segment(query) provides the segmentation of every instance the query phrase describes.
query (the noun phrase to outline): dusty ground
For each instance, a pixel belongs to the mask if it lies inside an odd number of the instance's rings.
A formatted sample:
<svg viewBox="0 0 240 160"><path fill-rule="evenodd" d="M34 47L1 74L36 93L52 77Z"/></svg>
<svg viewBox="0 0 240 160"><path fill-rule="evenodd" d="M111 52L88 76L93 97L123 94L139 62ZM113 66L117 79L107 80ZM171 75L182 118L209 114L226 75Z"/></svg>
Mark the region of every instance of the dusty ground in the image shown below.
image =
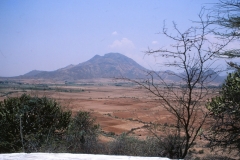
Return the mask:
<svg viewBox="0 0 240 160"><path fill-rule="evenodd" d="M87 80L71 83L51 81L41 80L20 80L16 81L23 83L18 86L14 84L7 88L0 90L3 92L7 92L14 91L7 96L19 96L23 93L28 93L32 95L47 96L55 99L68 109L72 110L74 113L80 110L89 111L96 118L96 122L100 125L103 131L107 133L113 133L118 135L124 132L131 133L131 134L140 138L146 138L151 133L143 126L145 125L156 122L164 126L169 126L174 123L174 120L170 113L163 108L162 101L153 96L145 90L135 85L130 85L124 82L110 80L101 79L97 80ZM20 88L26 84L32 84L37 86L30 89L24 89ZM39 84L46 84L50 88L39 90L37 88ZM0 100L6 98L6 96L2 96L1 95Z"/></svg>
<svg viewBox="0 0 240 160"><path fill-rule="evenodd" d="M52 90L47 89L45 90L26 89L22 90L16 87L13 87L1 89L1 93L6 92L15 91L7 96L19 96L23 93L28 93L32 95L45 96L50 97L55 99L68 109L72 110L75 113L80 110L88 111L92 113L92 116L96 118L96 123L100 124L103 131L107 134L118 135L124 132L142 139L144 139L152 134L143 126L155 122L161 124L160 130L163 129L161 134L165 134L164 129L166 127L170 127L174 124L174 120L170 113L163 108L161 100L157 99L147 92L146 90L142 89L135 85L129 85L109 80L81 81L70 85L65 82L55 82L36 80L19 81L24 84L47 84ZM195 148L195 152L199 152L206 143L199 138L197 140L198 142ZM102 141L108 141L112 138L105 136L101 136ZM0 101L7 97L5 96L1 96ZM211 96L218 94L214 93Z"/></svg>

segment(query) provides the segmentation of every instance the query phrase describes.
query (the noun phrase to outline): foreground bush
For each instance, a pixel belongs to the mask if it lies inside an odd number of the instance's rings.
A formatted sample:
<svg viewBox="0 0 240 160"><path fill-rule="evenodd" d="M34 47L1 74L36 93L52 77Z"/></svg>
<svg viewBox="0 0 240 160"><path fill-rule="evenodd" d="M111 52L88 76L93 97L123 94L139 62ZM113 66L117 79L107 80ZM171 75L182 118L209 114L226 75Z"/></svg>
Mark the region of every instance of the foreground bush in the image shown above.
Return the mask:
<svg viewBox="0 0 240 160"><path fill-rule="evenodd" d="M237 71L229 74L223 85L219 96L212 98L210 102L208 102L207 107L208 111L209 109L210 114L213 119L210 130L208 135L206 135L207 138L210 142L210 146L213 147L222 147L224 151L227 148L231 150L238 150L238 154L240 154L240 118L240 72L239 70Z"/></svg>
<svg viewBox="0 0 240 160"><path fill-rule="evenodd" d="M135 137L129 136L126 134L124 133L117 137L115 141L111 142L109 145L109 153L115 155L123 155L136 156L161 157L168 156L165 154L167 149L163 148L163 144L162 140L154 137L150 137L145 140L141 140Z"/></svg>
<svg viewBox="0 0 240 160"><path fill-rule="evenodd" d="M144 141L140 141L139 139L132 137L126 135L128 134L123 133L114 141L109 145L110 149L110 153L114 155L124 155L135 156L139 156L143 153L141 151Z"/></svg>
<svg viewBox="0 0 240 160"><path fill-rule="evenodd" d="M91 117L89 112L79 111L73 118L70 111L63 111L61 106L54 100L44 97L41 98L37 97L32 97L29 95L24 94L20 97L14 98L8 98L1 102L0 103L0 153L21 152L54 152L87 153L95 153L99 152L98 148L99 144L97 138L99 130L99 126L94 124L95 120Z"/></svg>
<svg viewBox="0 0 240 160"><path fill-rule="evenodd" d="M15 98L8 98L1 102L0 103L0 153L12 152L16 152L20 151L31 152L40 150L43 145L47 145L49 143L56 143L60 142L69 124L71 116L71 112L68 111L66 112L62 110L60 105L54 100L44 97L41 98L28 96L30 95L23 94L21 97Z"/></svg>
<svg viewBox="0 0 240 160"><path fill-rule="evenodd" d="M29 152L37 151L44 145L48 143L54 143L51 141L55 141L55 143L60 142L61 139L69 124L71 116L71 112L64 112L59 104L54 100L44 97L40 98L36 97L32 97L28 95L24 94L20 97L16 98L8 98L1 102L0 103L0 151L1 153L22 151Z"/></svg>
<svg viewBox="0 0 240 160"><path fill-rule="evenodd" d="M95 121L91 116L89 112L81 112L81 111L77 113L71 120L66 137L67 151L73 153L97 153L98 148L97 150L98 144L97 138L99 131L99 125L95 125L94 123Z"/></svg>

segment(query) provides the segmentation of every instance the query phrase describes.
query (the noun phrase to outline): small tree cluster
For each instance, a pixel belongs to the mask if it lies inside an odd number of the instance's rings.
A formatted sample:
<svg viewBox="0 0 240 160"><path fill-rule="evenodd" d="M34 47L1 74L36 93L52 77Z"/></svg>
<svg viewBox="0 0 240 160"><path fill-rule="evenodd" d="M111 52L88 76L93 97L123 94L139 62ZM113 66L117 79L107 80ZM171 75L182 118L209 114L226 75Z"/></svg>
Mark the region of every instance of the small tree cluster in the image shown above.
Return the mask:
<svg viewBox="0 0 240 160"><path fill-rule="evenodd" d="M71 111L64 111L61 106L54 100L50 99L46 97L38 98L40 97L32 97L29 95L24 94L19 97L15 98L8 98L1 102L0 103L0 153L17 152L21 151L25 152L48 151L52 151L59 150L59 148L64 151L69 151L73 145L73 140L76 145L82 145L81 149L86 146L82 144L87 144L88 140L93 137L95 138L97 135L97 131L99 127L94 125L94 120L90 116L89 112L78 112L75 117L71 118Z"/></svg>
<svg viewBox="0 0 240 160"><path fill-rule="evenodd" d="M210 141L211 146L220 146L225 148L228 147L233 148L237 148L239 152L240 150L240 71L236 71L238 72L230 73L228 76L223 85L221 90L220 95L212 99L207 105L207 107L211 114L211 117L215 120L212 122L211 120L211 126L212 126L209 134L207 137Z"/></svg>
<svg viewBox="0 0 240 160"><path fill-rule="evenodd" d="M88 153L96 153L96 150L98 150L94 147L100 147L97 145L97 136L99 132L99 125L94 124L95 121L91 117L89 112L78 112L72 119L69 125L67 133L66 142L67 146L67 150L68 150L75 153L79 152Z"/></svg>
<svg viewBox="0 0 240 160"><path fill-rule="evenodd" d="M240 116L240 68L239 63L235 62L229 62L228 65L235 68L235 72L229 74L223 85L221 90L220 95L214 98L207 104L207 108L210 113L210 125L211 127L209 133L205 136L210 142L210 146L221 147L224 149L237 149L239 154L240 148L240 122L239 124ZM234 39L237 44L239 42L240 34L240 0L219 0L211 9L211 15L213 18L212 23L220 26L220 32L214 32L215 34L220 36L223 39L228 39L230 36L233 41ZM240 51L239 47L235 44L235 48L231 48L218 53L222 57L233 58L240 57Z"/></svg>
<svg viewBox="0 0 240 160"><path fill-rule="evenodd" d="M129 136L125 133L123 133L112 142L109 145L109 150L110 154L119 155L141 156L147 156L164 157L175 158L179 157L178 152L179 147L178 149L177 143L171 141L175 141L179 138L172 136L168 136L164 138L160 139L155 137L149 137L145 140L139 140L138 138ZM172 145L175 144L177 145Z"/></svg>

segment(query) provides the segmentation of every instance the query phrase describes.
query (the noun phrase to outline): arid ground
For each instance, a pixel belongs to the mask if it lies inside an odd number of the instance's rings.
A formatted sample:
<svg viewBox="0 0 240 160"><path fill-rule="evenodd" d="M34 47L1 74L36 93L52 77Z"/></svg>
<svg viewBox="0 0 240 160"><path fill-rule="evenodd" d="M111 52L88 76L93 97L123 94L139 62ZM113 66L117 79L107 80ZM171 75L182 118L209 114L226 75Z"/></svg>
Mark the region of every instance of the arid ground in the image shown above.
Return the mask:
<svg viewBox="0 0 240 160"><path fill-rule="evenodd" d="M144 127L145 124L158 121L163 124L171 123L172 119L171 115L162 107L160 101L143 89L140 89L137 85L129 84L126 82L119 82L111 80L105 80L101 79L90 82L86 82L82 81L74 84L70 83L44 81L28 80L20 80L21 85L15 84L10 84L11 87L1 88L1 94L0 100L2 100L8 96L12 97L19 96L23 93L27 93L33 95L50 97L55 99L65 107L73 111L73 114L80 110L88 111L92 113L92 116L96 118L96 121L101 127L104 132L118 135L124 132L133 134L134 135L145 138L149 133ZM33 85L30 89L27 85ZM9 93L11 94L4 95L4 93ZM43 86L46 88L41 88Z"/></svg>
<svg viewBox="0 0 240 160"><path fill-rule="evenodd" d="M122 81L121 82L108 79L90 80L74 82L60 82L37 80L17 80L8 82L0 85L0 100L2 100L8 96L10 97L19 96L23 93L27 93L33 95L50 97L56 99L61 105L75 113L81 110L91 112L92 116L95 117L96 121L100 126L104 134L100 137L102 141L109 141L113 135L119 135L124 132L144 140L146 137L151 136L151 132L146 127L146 125L156 122L160 125L161 134L165 134L164 128L174 126L174 117L169 112L165 110L161 104L161 100L153 96L145 90L134 84ZM201 150L201 145L206 144L199 138L196 140L200 142L197 149ZM210 97L215 95L218 93L214 93ZM204 101L203 106L204 108Z"/></svg>
<svg viewBox="0 0 240 160"><path fill-rule="evenodd" d="M114 134L118 135L124 132L132 134L141 138L146 138L150 133L144 126L147 124L157 122L163 126L169 126L174 123L174 119L169 112L165 110L161 104L161 100L154 96L150 93L136 85L123 81L117 81L109 79L98 79L96 80L89 80L74 82L60 82L41 80L20 80L10 81L6 84L1 84L0 93L0 100L2 100L8 96L10 97L19 96L23 93L27 93L33 95L50 97L56 99L61 105L75 113L80 110L88 111L91 112L92 116L96 118L96 122L101 126L102 130L106 133Z"/></svg>

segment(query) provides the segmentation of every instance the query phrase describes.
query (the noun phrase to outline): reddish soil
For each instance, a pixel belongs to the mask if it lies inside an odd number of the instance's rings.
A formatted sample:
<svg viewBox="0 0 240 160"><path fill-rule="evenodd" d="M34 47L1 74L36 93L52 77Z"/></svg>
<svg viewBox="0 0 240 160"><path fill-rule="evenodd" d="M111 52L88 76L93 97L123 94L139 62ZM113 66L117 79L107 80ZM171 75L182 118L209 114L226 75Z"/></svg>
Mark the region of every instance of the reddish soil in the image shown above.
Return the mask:
<svg viewBox="0 0 240 160"><path fill-rule="evenodd" d="M113 81L97 80L93 80L91 81L83 81L75 85L66 85L61 81L62 85L56 85L54 90L49 90L41 91L37 90L27 91L30 95L47 96L55 99L68 109L72 110L74 114L75 113L80 110L89 111L96 119L96 123L100 124L103 131L108 132L113 132L116 134L120 134L124 132L129 132L134 129L134 135L145 137L150 134L143 126L150 123L157 122L163 125L169 125L175 122L170 113L163 108L162 102L154 97L145 90L137 87L138 86L115 86ZM32 81L28 80L26 81L22 81L23 83L38 84L47 84L54 88L54 83L58 84L61 82L51 82L36 80ZM10 95L11 96L20 96L22 92L18 92ZM63 89L66 91L59 91ZM5 97L1 97L0 100L4 98Z"/></svg>

